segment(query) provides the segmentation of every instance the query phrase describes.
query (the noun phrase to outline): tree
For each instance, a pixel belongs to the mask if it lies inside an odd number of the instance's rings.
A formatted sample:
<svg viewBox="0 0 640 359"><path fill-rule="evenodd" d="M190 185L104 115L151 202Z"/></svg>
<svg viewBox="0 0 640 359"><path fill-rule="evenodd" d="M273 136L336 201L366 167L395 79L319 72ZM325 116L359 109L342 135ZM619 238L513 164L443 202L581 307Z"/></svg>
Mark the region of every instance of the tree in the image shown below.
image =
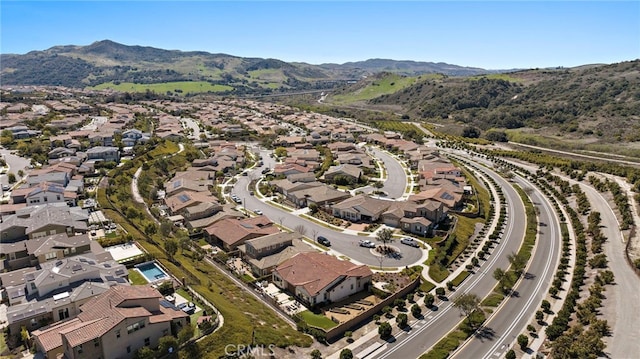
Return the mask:
<svg viewBox="0 0 640 359"><path fill-rule="evenodd" d="M21 168L21 170L18 170L17 175L18 173L18 176L22 178L23 176L24 178L24 172Z"/></svg>
<svg viewBox="0 0 640 359"><path fill-rule="evenodd" d="M310 354L311 358L314 359L322 359L322 354L318 349L314 349Z"/></svg>
<svg viewBox="0 0 640 359"><path fill-rule="evenodd" d="M157 357L157 355L155 351L149 347L145 346L143 346L134 352L133 358L136 359L153 359Z"/></svg>
<svg viewBox="0 0 640 359"><path fill-rule="evenodd" d="M317 349L313 349L313 351L311 353L311 359L322 359L322 353Z"/></svg>
<svg viewBox="0 0 640 359"><path fill-rule="evenodd" d="M173 259L174 255L177 253L179 245L178 244L177 240L172 238L169 238L165 240L164 245L165 250L171 259Z"/></svg>
<svg viewBox="0 0 640 359"><path fill-rule="evenodd" d="M440 287L436 288L435 292L437 296L442 297L445 295L445 289L443 287Z"/></svg>
<svg viewBox="0 0 640 359"><path fill-rule="evenodd" d="M347 338L347 342L351 342L353 341L352 336L353 336L353 332L351 331L347 331L343 334L345 335L343 336Z"/></svg>
<svg viewBox="0 0 640 359"><path fill-rule="evenodd" d="M182 328L178 333L178 341L181 345L185 343L192 338L194 334L194 330L192 326L188 324Z"/></svg>
<svg viewBox="0 0 640 359"><path fill-rule="evenodd" d="M9 184L13 184L16 183L16 177L14 173L13 172L9 172L7 175L7 177Z"/></svg>
<svg viewBox="0 0 640 359"><path fill-rule="evenodd" d="M526 350L527 346L528 346L529 340L528 336L524 334L520 334L517 338L517 341L519 345L521 350Z"/></svg>
<svg viewBox="0 0 640 359"><path fill-rule="evenodd" d="M544 313L542 311L538 310L539 311L536 311L535 317L538 322L542 322L542 321L544 317Z"/></svg>
<svg viewBox="0 0 640 359"><path fill-rule="evenodd" d="M178 348L178 343L176 338L170 335L166 335L168 336L164 336L159 339L159 344L157 350L159 355L165 355L171 353L169 352L176 353Z"/></svg>
<svg viewBox="0 0 640 359"><path fill-rule="evenodd" d="M381 189L384 185L383 183L379 181L376 181L372 183L372 186L377 189Z"/></svg>
<svg viewBox="0 0 640 359"><path fill-rule="evenodd" d="M512 253L507 256L508 259L511 264L514 271L517 275L519 277L526 266L527 260L522 254L517 254L512 252Z"/></svg>
<svg viewBox="0 0 640 359"><path fill-rule="evenodd" d="M278 157L285 157L287 156L287 152L286 148L282 147L279 147L274 150L274 154Z"/></svg>
<svg viewBox="0 0 640 359"><path fill-rule="evenodd" d="M388 243L391 243L393 240L392 236L393 232L391 229L387 228L382 228L377 234L377 239L382 242L384 247L386 248Z"/></svg>
<svg viewBox="0 0 640 359"><path fill-rule="evenodd" d="M411 311L412 315L416 318L419 318L421 315L421 309L419 305L417 304L413 304L411 307Z"/></svg>
<svg viewBox="0 0 640 359"><path fill-rule="evenodd" d="M306 235L307 229L304 225L300 224L301 225L297 225L294 229L294 231L298 233L303 236Z"/></svg>
<svg viewBox="0 0 640 359"><path fill-rule="evenodd" d="M481 133L480 129L477 128L472 126L468 126L464 128L462 132L462 137L471 138L479 138Z"/></svg>
<svg viewBox="0 0 640 359"><path fill-rule="evenodd" d="M387 322L384 322L380 324L378 328L378 332L382 340L383 339L387 339L391 336L392 330L392 329L391 325Z"/></svg>
<svg viewBox="0 0 640 359"><path fill-rule="evenodd" d="M517 358L516 354L514 350L510 349L505 355L505 359L515 359Z"/></svg>
<svg viewBox="0 0 640 359"><path fill-rule="evenodd" d="M406 301L400 298L398 298L394 300L393 305L399 310L404 310L404 309L406 305Z"/></svg>
<svg viewBox="0 0 640 359"><path fill-rule="evenodd" d="M471 293L467 293L457 296L454 300L454 307L460 310L462 314L466 317L468 321L469 327L473 328L473 324L471 318L471 314L475 311L480 309L480 298L475 294Z"/></svg>
<svg viewBox="0 0 640 359"><path fill-rule="evenodd" d="M144 231L146 235L151 236L156 233L157 233L157 226L153 223L149 223L145 226Z"/></svg>
<svg viewBox="0 0 640 359"><path fill-rule="evenodd" d="M392 312L393 309L389 306L385 306L382 310L382 311L387 318L391 318L392 316L391 312Z"/></svg>
<svg viewBox="0 0 640 359"><path fill-rule="evenodd" d="M351 350L347 348L344 348L340 353L340 359L353 359L353 354Z"/></svg>
<svg viewBox="0 0 640 359"><path fill-rule="evenodd" d="M545 313L549 313L551 307L550 302L546 300L542 300L541 305L541 307Z"/></svg>
<svg viewBox="0 0 640 359"><path fill-rule="evenodd" d="M401 313L397 315L396 320L398 327L403 328L407 326L408 321L408 317L405 313Z"/></svg>
<svg viewBox="0 0 640 359"><path fill-rule="evenodd" d="M435 298L431 293L427 293L424 298L424 303L427 308L432 308L434 304L435 300Z"/></svg>

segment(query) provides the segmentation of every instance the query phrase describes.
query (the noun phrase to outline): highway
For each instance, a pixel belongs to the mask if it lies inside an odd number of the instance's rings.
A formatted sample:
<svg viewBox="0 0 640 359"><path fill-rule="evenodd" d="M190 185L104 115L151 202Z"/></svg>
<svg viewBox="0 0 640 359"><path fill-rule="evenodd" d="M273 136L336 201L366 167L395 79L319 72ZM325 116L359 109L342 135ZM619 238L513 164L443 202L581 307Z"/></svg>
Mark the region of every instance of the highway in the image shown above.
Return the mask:
<svg viewBox="0 0 640 359"><path fill-rule="evenodd" d="M458 295L466 293L474 293L482 298L491 293L497 281L493 278L493 271L497 268L508 269L509 263L507 256L513 252L517 252L524 237L525 227L520 220L512 220L525 218L525 209L520 197L507 181L491 170L481 169L489 176L495 179L498 186L502 188L506 199L507 213L508 217L506 221L502 238L487 261L483 261L476 274L470 277L448 298L453 299ZM430 313L426 313L424 319L413 323L411 330L401 332L395 336L395 340L385 344L384 350L372 358L384 359L389 358L417 358L435 344L462 320L460 312L452 306L452 299L438 304L438 310ZM488 328L482 332L485 341L498 342L503 338L501 333L493 331ZM480 353L476 353L473 357L478 357ZM504 320L511 320L506 315Z"/></svg>

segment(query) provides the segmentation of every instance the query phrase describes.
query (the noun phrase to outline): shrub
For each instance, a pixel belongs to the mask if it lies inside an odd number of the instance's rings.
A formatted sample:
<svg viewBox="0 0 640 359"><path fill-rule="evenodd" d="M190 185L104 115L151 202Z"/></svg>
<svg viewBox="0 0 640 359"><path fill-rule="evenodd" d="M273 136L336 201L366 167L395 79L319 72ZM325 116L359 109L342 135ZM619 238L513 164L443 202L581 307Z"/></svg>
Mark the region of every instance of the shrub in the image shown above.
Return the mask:
<svg viewBox="0 0 640 359"><path fill-rule="evenodd" d="M353 358L353 354L351 350L347 348L344 348L340 353L340 359L351 359Z"/></svg>
<svg viewBox="0 0 640 359"><path fill-rule="evenodd" d="M378 332L382 340L383 339L387 339L391 336L392 330L392 329L391 325L387 322L384 322L380 324L378 328Z"/></svg>
<svg viewBox="0 0 640 359"><path fill-rule="evenodd" d="M445 295L445 289L441 287L437 287L435 291L436 295L441 297Z"/></svg>
<svg viewBox="0 0 640 359"><path fill-rule="evenodd" d="M523 334L521 334L517 337L517 341L519 345L521 350L526 350L527 346L528 346L529 340L528 336Z"/></svg>
<svg viewBox="0 0 640 359"><path fill-rule="evenodd" d="M550 306L551 308L550 302L546 300L543 300L541 304L541 307L547 314L550 310Z"/></svg>
<svg viewBox="0 0 640 359"><path fill-rule="evenodd" d="M421 315L421 309L419 305L415 304L414 303L411 307L411 311L412 315L416 318L419 318Z"/></svg>
<svg viewBox="0 0 640 359"><path fill-rule="evenodd" d="M516 353L512 349L508 351L505 355L505 359L516 359Z"/></svg>
<svg viewBox="0 0 640 359"><path fill-rule="evenodd" d="M435 298L431 293L427 293L424 298L424 303L427 308L432 308L434 304Z"/></svg>
<svg viewBox="0 0 640 359"><path fill-rule="evenodd" d="M398 327L403 328L407 326L408 320L408 316L404 313L400 313L396 318L396 322L398 325Z"/></svg>
<svg viewBox="0 0 640 359"><path fill-rule="evenodd" d="M398 310L404 310L406 304L405 300L398 298L399 299L395 299L393 303L396 308L398 308Z"/></svg>
<svg viewBox="0 0 640 359"><path fill-rule="evenodd" d="M541 322L542 321L544 317L544 313L540 310L536 312L535 317L538 322Z"/></svg>

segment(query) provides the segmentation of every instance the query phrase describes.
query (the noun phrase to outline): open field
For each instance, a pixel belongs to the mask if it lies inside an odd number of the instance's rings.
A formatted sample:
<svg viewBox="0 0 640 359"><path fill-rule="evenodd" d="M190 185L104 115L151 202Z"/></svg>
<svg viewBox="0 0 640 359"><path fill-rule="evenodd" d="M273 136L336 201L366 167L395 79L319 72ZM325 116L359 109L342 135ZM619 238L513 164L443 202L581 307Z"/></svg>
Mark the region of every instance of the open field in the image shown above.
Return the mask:
<svg viewBox="0 0 640 359"><path fill-rule="evenodd" d="M172 82L149 84L128 83L128 82L116 84L112 82L100 84L92 88L99 90L106 89L112 89L120 91L140 92L144 92L148 90L159 93L165 93L169 91L174 92L178 90L184 93L215 92L233 91L233 87L224 85L213 84L203 81L196 82L188 81L182 81L178 82Z"/></svg>
<svg viewBox="0 0 640 359"><path fill-rule="evenodd" d="M339 95L332 95L330 98L330 102L340 104L344 104L372 99L384 94L390 94L398 91L413 84L417 81L417 77L405 77L397 75L388 75L381 79L377 79L366 86L352 93Z"/></svg>

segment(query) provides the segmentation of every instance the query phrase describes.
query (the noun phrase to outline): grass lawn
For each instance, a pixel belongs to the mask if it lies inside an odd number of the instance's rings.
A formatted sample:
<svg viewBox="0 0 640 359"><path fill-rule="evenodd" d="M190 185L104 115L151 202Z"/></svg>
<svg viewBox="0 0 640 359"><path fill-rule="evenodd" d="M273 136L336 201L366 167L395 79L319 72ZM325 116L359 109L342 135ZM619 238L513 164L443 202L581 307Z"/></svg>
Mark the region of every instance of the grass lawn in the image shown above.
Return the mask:
<svg viewBox="0 0 640 359"><path fill-rule="evenodd" d="M130 269L129 272L129 279L132 283L134 285L144 285L148 283L148 282L144 277L139 271L134 269Z"/></svg>
<svg viewBox="0 0 640 359"><path fill-rule="evenodd" d="M405 77L394 74L390 74L381 79L377 79L358 91L346 94L331 96L330 101L343 104L372 99L384 94L388 94L396 92L415 83L417 79L416 77Z"/></svg>
<svg viewBox="0 0 640 359"><path fill-rule="evenodd" d="M462 271L457 277L452 280L452 284L457 287L458 286L471 274L467 271Z"/></svg>
<svg viewBox="0 0 640 359"><path fill-rule="evenodd" d="M504 299L504 295L499 293L494 292L487 296L481 303L482 306L495 307L497 307L500 302Z"/></svg>
<svg viewBox="0 0 640 359"><path fill-rule="evenodd" d="M330 319L325 316L321 315L314 314L313 312L307 310L300 313L300 315L307 324L317 327L325 329L329 329L338 325Z"/></svg>

